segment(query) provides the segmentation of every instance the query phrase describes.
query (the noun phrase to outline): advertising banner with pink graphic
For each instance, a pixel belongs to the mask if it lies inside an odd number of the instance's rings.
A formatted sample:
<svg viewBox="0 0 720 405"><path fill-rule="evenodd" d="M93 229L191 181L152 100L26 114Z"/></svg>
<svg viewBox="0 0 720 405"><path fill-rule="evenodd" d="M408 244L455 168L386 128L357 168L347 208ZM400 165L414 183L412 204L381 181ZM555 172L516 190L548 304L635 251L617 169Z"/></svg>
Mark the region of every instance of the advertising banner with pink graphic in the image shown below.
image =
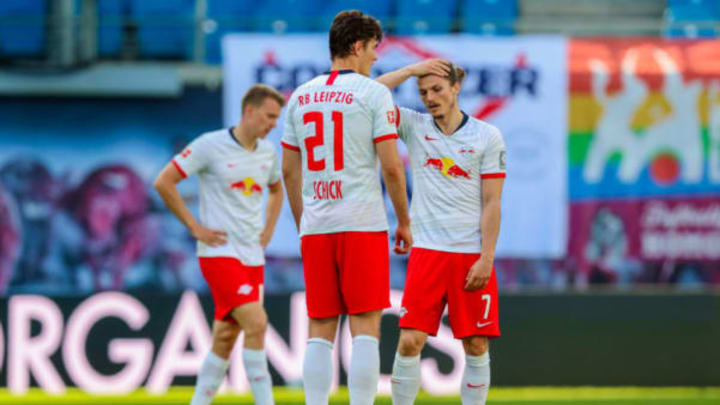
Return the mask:
<svg viewBox="0 0 720 405"><path fill-rule="evenodd" d="M572 236L569 245L569 254L577 260L577 267L579 271L589 276L591 282L616 282L622 284L634 282L666 282L681 281L678 277L702 277L705 282L720 283L720 273L715 271L720 265L720 195L712 198L655 199L594 201L573 203L570 208Z"/></svg>
<svg viewBox="0 0 720 405"><path fill-rule="evenodd" d="M569 130L570 256L579 264L580 276L594 282L720 282L720 135L720 41L667 41L643 39L601 39L572 39L569 46Z"/></svg>
<svg viewBox="0 0 720 405"><path fill-rule="evenodd" d="M445 58L463 67L468 74L460 94L460 108L471 116L488 121L502 131L507 147L507 175L502 204L503 214L497 254L501 257L546 258L562 258L567 252L567 74L558 62L567 59L567 39L551 36L537 36L498 38L458 35L460 36L394 37L385 38L378 48L378 59L370 75L374 77L427 58ZM240 118L241 95L254 83L262 82L273 86L289 96L297 86L330 68L327 37L323 35L276 36L275 35L228 35L223 42L224 61L224 120L226 125L234 125ZM287 206L281 216L275 236L268 249L268 253L283 256L298 256L297 235ZM393 92L395 104L426 112L419 97L415 79L410 79ZM282 132L280 128L269 136L277 142ZM391 214L390 221L392 227L395 219Z"/></svg>

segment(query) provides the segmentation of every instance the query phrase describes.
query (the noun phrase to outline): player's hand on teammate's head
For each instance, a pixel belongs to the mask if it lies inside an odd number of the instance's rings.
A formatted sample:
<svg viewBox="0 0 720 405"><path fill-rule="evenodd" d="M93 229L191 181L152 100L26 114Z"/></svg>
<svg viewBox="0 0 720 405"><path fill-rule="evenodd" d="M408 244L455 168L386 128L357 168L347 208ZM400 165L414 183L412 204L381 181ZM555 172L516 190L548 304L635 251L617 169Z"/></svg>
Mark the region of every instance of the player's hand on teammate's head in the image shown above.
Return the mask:
<svg viewBox="0 0 720 405"><path fill-rule="evenodd" d="M451 66L450 62L442 59L428 59L409 66L411 71L412 75L417 77L432 74L442 77L446 77L450 74Z"/></svg>
<svg viewBox="0 0 720 405"><path fill-rule="evenodd" d="M215 230L210 229L200 225L192 230L192 236L198 240L210 246L219 246L223 245L227 243L227 233L223 231Z"/></svg>
<svg viewBox="0 0 720 405"><path fill-rule="evenodd" d="M407 254L412 246L413 242L411 232L409 226L404 226L398 225L395 236L395 245L393 251L398 254Z"/></svg>

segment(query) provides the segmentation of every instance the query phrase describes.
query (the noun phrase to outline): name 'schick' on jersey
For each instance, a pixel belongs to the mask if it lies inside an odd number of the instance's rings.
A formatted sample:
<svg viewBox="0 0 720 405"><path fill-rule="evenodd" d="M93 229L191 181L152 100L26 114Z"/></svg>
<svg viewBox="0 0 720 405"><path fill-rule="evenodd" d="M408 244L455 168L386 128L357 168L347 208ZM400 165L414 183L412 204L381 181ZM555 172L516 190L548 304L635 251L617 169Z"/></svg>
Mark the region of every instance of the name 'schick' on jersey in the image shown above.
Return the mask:
<svg viewBox="0 0 720 405"><path fill-rule="evenodd" d="M328 103L345 104L349 105L353 103L354 96L352 92L336 91L317 91L301 94L297 96L298 105L302 107L315 103ZM335 200L342 199L342 180L338 179L331 180L319 180L313 181L313 192L314 190L313 200ZM320 166L324 169L324 160L316 161ZM317 147L315 150L317 154Z"/></svg>
<svg viewBox="0 0 720 405"><path fill-rule="evenodd" d="M349 105L353 103L354 95L352 92L337 91L316 91L301 94L297 96L298 105L302 107L315 103L330 103L345 104ZM313 181L313 200L337 200L343 198L342 191L342 180L337 179L331 180L317 180ZM388 124L395 124L395 110L387 111ZM315 161L317 169L325 169L324 163L325 159ZM342 117L339 112L335 112L333 119L335 125L342 125L342 122L338 123L337 117ZM306 138L306 143L309 154L314 143L308 140L312 138ZM316 146L313 150L315 157L323 153L319 150L321 146ZM336 158L335 165L335 170L341 170L343 167L338 167L339 161ZM343 141L336 138L335 141ZM309 119L304 120L306 123Z"/></svg>
<svg viewBox="0 0 720 405"><path fill-rule="evenodd" d="M351 231L376 232L388 229L381 183L378 174L379 162L376 151L376 143L397 138L397 129L395 125L395 108L390 91L387 87L353 70L334 70L313 79L297 88L289 99L282 143L284 148L300 152L302 175L303 214L300 223L300 235Z"/></svg>
<svg viewBox="0 0 720 405"><path fill-rule="evenodd" d="M316 200L335 200L342 199L342 180L337 179L335 180L319 180L313 181L313 188L314 192L313 199Z"/></svg>
<svg viewBox="0 0 720 405"><path fill-rule="evenodd" d="M319 114L307 113L303 116L304 124L315 123L316 131L314 135L307 137L304 141L308 157L308 167L314 171L326 171L327 148L316 134L322 133L325 125L324 120ZM300 93L296 97L298 107L307 107L315 103L351 105L355 99L354 93L347 91L325 90ZM343 184L341 179L332 179L313 180L313 200L339 200L343 198L342 188ZM333 139L333 150L336 150L333 157L334 171L342 170L344 165L342 153L343 143L342 136L336 133ZM339 111L332 111L331 117L333 126L341 128L343 124L343 113ZM389 110L386 115L389 124L395 124L395 110Z"/></svg>

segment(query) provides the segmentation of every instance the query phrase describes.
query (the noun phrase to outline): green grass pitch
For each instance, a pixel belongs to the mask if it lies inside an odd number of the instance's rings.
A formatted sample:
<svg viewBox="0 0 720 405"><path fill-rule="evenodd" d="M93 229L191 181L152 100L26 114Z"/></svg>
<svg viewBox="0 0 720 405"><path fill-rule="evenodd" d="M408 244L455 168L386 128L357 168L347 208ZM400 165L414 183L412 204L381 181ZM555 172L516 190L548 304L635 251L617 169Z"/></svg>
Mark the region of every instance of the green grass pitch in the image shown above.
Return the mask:
<svg viewBox="0 0 720 405"><path fill-rule="evenodd" d="M596 387L523 387L519 388L497 387L491 389L487 405L643 405L647 404L670 405L720 405L720 387L696 388L692 387L682 388ZM27 405L71 405L126 405L130 404L183 405L189 403L192 393L192 387L173 387L164 395L152 395L142 390L126 395L113 395L93 396L76 389L70 389L62 395L48 395L37 389L32 389L26 396L14 396L4 389L0 389L0 404ZM303 404L302 390L297 389L275 388L275 400L278 405L289 404ZM421 392L416 402L419 405L460 404L460 396L433 397ZM252 399L250 395L219 394L213 404L253 404ZM345 388L331 396L331 404L348 404L348 393ZM378 396L376 404L391 404L390 397Z"/></svg>

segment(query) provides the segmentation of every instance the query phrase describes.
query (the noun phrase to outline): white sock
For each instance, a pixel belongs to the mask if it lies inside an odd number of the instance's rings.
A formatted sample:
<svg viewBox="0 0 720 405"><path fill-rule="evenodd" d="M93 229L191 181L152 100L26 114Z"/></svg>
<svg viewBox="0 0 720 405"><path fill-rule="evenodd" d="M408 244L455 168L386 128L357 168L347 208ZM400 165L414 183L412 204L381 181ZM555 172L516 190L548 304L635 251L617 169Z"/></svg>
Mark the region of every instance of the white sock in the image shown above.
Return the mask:
<svg viewBox="0 0 720 405"><path fill-rule="evenodd" d="M253 395L255 405L274 405L272 390L272 381L269 373L265 350L256 350L244 348L242 355L244 367Z"/></svg>
<svg viewBox="0 0 720 405"><path fill-rule="evenodd" d="M392 401L393 405L412 405L419 391L421 383L420 355L408 357L400 355L400 353L396 353L393 366L391 379L392 397Z"/></svg>
<svg viewBox="0 0 720 405"><path fill-rule="evenodd" d="M466 363L462 380L461 393L462 405L484 405L487 397L490 384L490 362L489 353L487 352L480 356L474 356L466 355Z"/></svg>
<svg viewBox="0 0 720 405"><path fill-rule="evenodd" d="M350 368L348 374L348 384L350 400L350 405L372 405L377 392L380 369L380 364L379 343L377 338L371 336L362 335L353 337L353 343Z"/></svg>
<svg viewBox="0 0 720 405"><path fill-rule="evenodd" d="M303 382L306 405L327 405L329 401L329 395L332 383L333 372L332 357L333 343L325 339L319 338L310 338L308 340L303 367Z"/></svg>
<svg viewBox="0 0 720 405"><path fill-rule="evenodd" d="M194 394L190 405L209 405L212 401L224 377L230 362L218 356L211 351L205 359L198 374Z"/></svg>

